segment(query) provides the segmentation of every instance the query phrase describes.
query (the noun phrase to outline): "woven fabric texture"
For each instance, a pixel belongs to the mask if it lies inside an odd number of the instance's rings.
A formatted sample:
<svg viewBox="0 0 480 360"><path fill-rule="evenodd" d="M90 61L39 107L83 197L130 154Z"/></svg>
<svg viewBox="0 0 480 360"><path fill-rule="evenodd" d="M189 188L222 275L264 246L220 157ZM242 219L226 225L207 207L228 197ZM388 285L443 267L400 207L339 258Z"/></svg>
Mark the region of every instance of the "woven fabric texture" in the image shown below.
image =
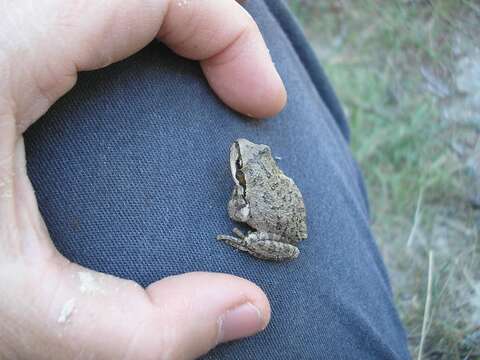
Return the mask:
<svg viewBox="0 0 480 360"><path fill-rule="evenodd" d="M68 258L90 268L134 280L144 286L165 276L192 271L224 272L244 277L258 284L268 295L272 308L272 320L265 332L248 339L223 345L208 354L205 359L408 359L405 334L394 307L387 274L369 227L368 206L362 179L349 148L346 122L331 88L295 22L282 2L249 1L246 7L259 24L277 68L285 82L289 97L286 109L272 120L252 121L232 111L219 101L208 86L197 63L180 58L158 43L153 43L136 55L102 70L80 74L78 84L26 133L28 168L45 219L57 248ZM228 217L226 208L233 186L229 171L228 154L230 144L238 137L269 145L285 173L294 179L303 194L308 216L308 239L300 244L300 258L289 263L273 263L258 260L215 240L216 234L229 234L235 225Z"/></svg>

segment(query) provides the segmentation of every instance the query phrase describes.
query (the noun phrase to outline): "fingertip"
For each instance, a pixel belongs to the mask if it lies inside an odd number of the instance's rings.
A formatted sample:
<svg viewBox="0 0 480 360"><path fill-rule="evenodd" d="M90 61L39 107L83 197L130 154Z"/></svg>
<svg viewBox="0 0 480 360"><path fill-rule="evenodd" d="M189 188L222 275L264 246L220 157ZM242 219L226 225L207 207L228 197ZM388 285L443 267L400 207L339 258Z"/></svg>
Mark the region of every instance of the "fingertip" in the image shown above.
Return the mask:
<svg viewBox="0 0 480 360"><path fill-rule="evenodd" d="M202 300L209 301L210 304L218 304L224 307L219 309L227 310L241 303L249 302L256 306L263 315L265 327L270 319L271 308L268 298L264 291L256 284L246 279L233 275L221 273L203 272L191 272L187 273L171 276L155 282L149 285L146 289L154 303L160 303L164 304L165 299L165 295L170 294L172 299L176 295L181 296L190 294L195 291L197 295L201 294L205 296ZM209 298L210 293L215 295Z"/></svg>
<svg viewBox="0 0 480 360"><path fill-rule="evenodd" d="M287 91L281 78L271 61L264 57L261 61L257 59L255 67L254 59L238 59L232 64L223 64L219 66L206 61L201 63L204 72L208 82L214 91L224 103L236 111L255 119L261 119L273 117L283 110L287 102Z"/></svg>
<svg viewBox="0 0 480 360"><path fill-rule="evenodd" d="M250 117L257 119L262 119L269 118L273 117L279 113L283 110L287 103L287 92L283 83L279 75L277 80L273 80L275 83L271 92L258 100L261 100L257 102L253 100L249 106L251 108L244 111L241 108L236 110L243 113L246 111L248 111Z"/></svg>
<svg viewBox="0 0 480 360"><path fill-rule="evenodd" d="M199 60L207 80L213 90L224 103L233 109L250 117L259 119L274 116L282 110L286 102L286 91L281 78L272 61L271 55L256 23L250 14L240 5L234 1L205 0L201 2L180 2L175 6L170 6L158 35L158 38L178 54L194 60Z"/></svg>
<svg viewBox="0 0 480 360"><path fill-rule="evenodd" d="M217 340L217 344L227 342L256 334L260 330L265 328L263 315L259 308L251 303L247 302L227 311L219 318L219 327Z"/></svg>
<svg viewBox="0 0 480 360"><path fill-rule="evenodd" d="M251 336L265 329L270 321L271 311L267 296L260 287L245 279L226 274L197 272L173 276L163 279L148 286L147 291L152 302L158 309L162 309L162 318L166 320L165 326L176 335L175 343L168 345L173 354L181 354L186 357L196 357L205 353L220 343Z"/></svg>
<svg viewBox="0 0 480 360"><path fill-rule="evenodd" d="M270 321L271 317L271 308L270 303L266 294L258 285L248 280L235 276L231 275L227 275L239 280L245 283L245 286L249 286L249 300L247 300L243 303L249 303L255 307L259 311L261 322L260 330L264 330L268 325Z"/></svg>

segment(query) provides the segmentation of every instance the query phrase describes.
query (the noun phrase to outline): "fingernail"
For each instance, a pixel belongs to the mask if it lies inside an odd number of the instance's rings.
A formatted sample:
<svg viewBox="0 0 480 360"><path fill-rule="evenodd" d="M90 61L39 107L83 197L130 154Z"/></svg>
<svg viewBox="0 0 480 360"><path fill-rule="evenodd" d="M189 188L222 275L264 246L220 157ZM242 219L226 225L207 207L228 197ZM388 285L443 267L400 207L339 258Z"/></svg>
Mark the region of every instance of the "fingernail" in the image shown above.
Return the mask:
<svg viewBox="0 0 480 360"><path fill-rule="evenodd" d="M250 303L245 303L227 312L219 318L219 330L218 343L222 343L241 338L253 335L258 332L264 329L265 325L260 310Z"/></svg>

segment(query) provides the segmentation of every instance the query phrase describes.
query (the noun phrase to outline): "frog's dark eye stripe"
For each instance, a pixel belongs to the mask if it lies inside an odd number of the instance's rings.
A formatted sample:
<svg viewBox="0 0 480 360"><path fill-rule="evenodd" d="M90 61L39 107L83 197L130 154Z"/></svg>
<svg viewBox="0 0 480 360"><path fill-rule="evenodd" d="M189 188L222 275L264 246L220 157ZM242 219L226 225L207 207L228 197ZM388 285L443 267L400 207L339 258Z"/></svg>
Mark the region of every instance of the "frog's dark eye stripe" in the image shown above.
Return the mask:
<svg viewBox="0 0 480 360"><path fill-rule="evenodd" d="M246 184L245 176L243 171L239 170L237 170L235 175L240 185L245 186Z"/></svg>

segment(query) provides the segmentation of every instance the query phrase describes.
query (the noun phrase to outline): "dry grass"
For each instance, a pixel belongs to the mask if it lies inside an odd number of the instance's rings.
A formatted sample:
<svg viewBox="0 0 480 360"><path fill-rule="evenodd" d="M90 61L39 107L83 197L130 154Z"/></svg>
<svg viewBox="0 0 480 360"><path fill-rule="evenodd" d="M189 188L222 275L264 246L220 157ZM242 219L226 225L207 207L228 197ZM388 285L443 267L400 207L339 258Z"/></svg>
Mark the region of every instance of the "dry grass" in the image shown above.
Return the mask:
<svg viewBox="0 0 480 360"><path fill-rule="evenodd" d="M292 9L297 13L349 115L352 131L352 148L364 171L373 209L374 230L391 276L398 309L408 332L412 355L417 358L440 359L480 359L480 242L479 237L480 215L473 204L480 177L480 77L470 71L477 65L480 70L480 43L479 39L480 5L478 1L456 0L418 1L410 0L345 0L339 1L289 0Z"/></svg>

